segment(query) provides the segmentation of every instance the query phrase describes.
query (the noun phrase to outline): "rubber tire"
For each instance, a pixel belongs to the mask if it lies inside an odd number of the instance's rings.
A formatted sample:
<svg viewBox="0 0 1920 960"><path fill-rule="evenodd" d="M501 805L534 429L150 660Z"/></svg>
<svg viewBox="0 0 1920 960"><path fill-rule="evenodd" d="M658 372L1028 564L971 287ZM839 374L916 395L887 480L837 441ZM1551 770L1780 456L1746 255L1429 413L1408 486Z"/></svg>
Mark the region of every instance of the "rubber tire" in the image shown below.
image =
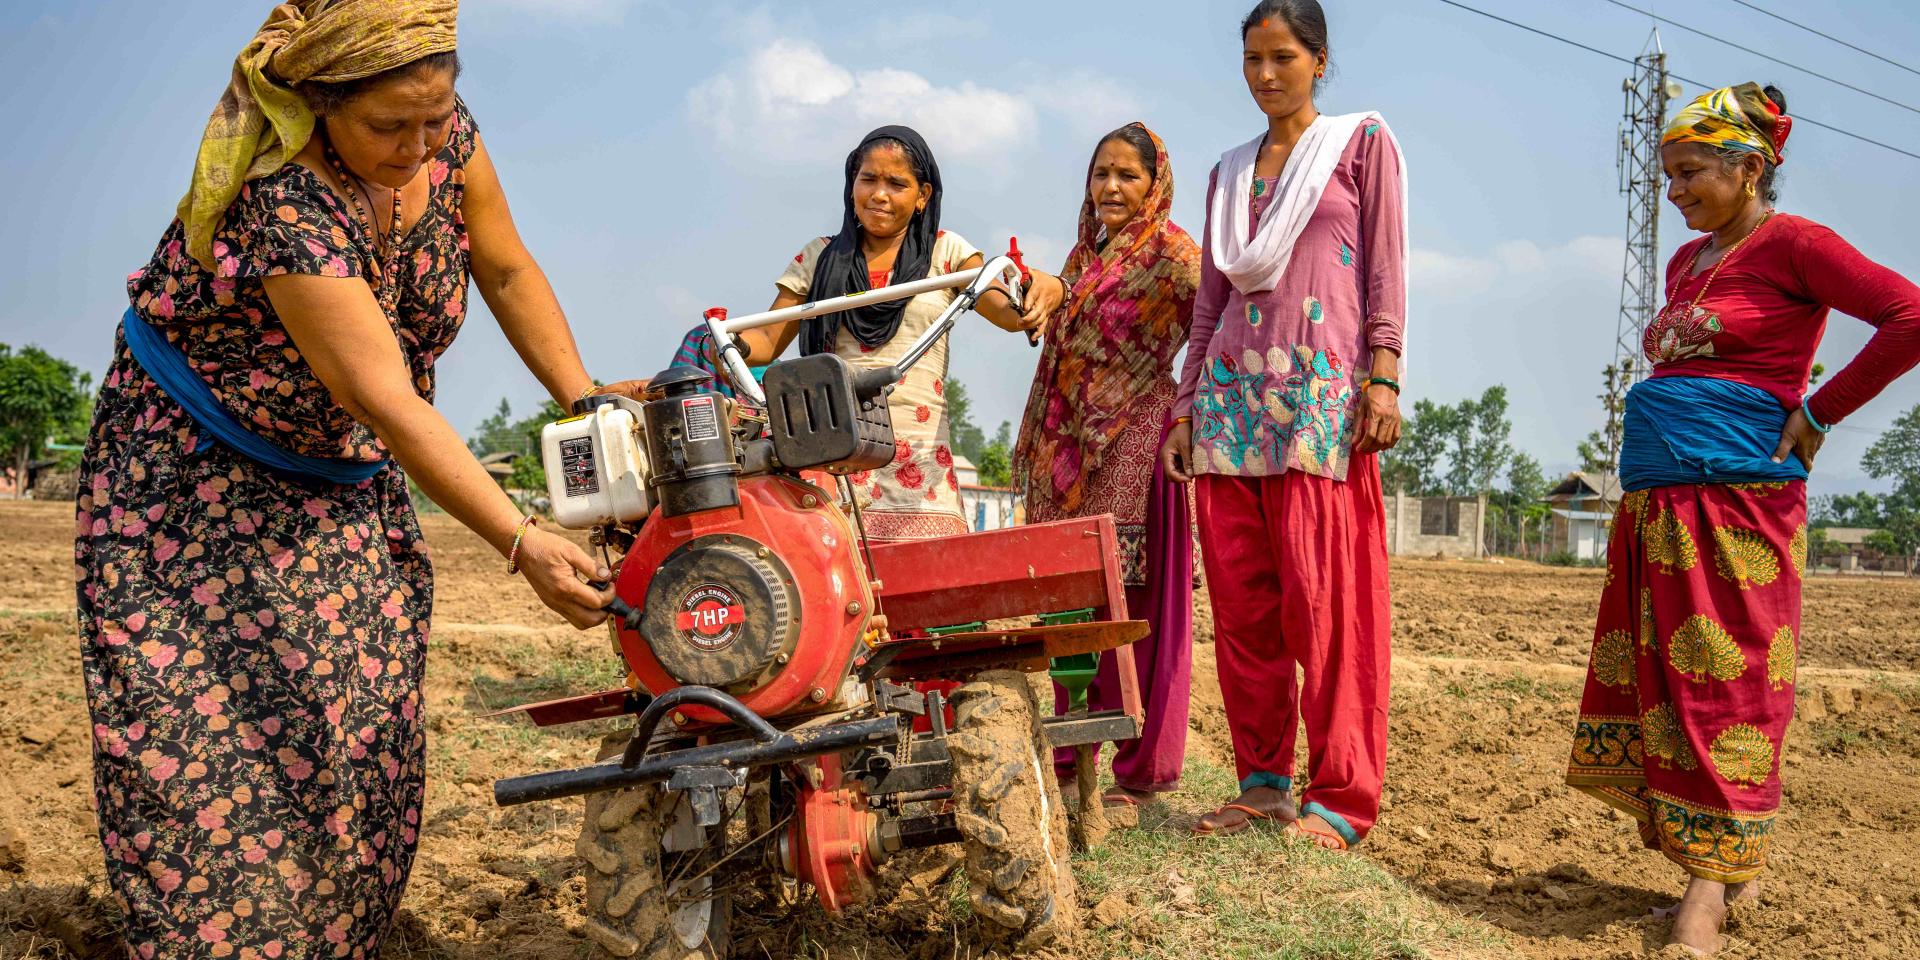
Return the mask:
<svg viewBox="0 0 1920 960"><path fill-rule="evenodd" d="M954 812L963 843L974 914L983 920L982 933L995 945L1019 952L1071 939L1078 919L1077 887L1071 870L1068 820L1055 777L1035 695L1024 674L1010 671L987 672L952 692L956 727L947 740L952 768Z"/></svg>
<svg viewBox="0 0 1920 960"><path fill-rule="evenodd" d="M589 795L576 852L585 862L586 892L585 927L593 960L723 960L728 955L731 897L715 897L704 943L690 949L674 935L668 917L667 894L662 874L662 835L671 797L658 783ZM626 743L622 733L608 737L608 743L618 740L616 751Z"/></svg>

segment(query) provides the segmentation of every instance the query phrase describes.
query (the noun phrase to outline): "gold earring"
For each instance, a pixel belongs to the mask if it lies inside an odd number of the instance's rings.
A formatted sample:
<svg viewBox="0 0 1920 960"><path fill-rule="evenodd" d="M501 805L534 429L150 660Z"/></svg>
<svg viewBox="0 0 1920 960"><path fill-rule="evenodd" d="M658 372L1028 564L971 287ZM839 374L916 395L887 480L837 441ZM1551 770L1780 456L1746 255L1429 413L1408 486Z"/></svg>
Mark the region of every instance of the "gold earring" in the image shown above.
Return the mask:
<svg viewBox="0 0 1920 960"><path fill-rule="evenodd" d="M1754 182L1750 181L1746 183L1745 190L1746 197L1751 200L1757 197L1757 191Z"/></svg>

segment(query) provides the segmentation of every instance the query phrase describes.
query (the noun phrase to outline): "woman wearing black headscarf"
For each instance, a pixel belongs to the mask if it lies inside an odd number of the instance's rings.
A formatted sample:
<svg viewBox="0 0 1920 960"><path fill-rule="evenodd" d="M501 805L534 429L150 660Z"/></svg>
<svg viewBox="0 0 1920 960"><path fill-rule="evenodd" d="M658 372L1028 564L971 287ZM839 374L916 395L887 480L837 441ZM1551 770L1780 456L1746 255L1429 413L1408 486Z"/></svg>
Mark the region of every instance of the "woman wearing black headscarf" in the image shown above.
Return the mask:
<svg viewBox="0 0 1920 960"><path fill-rule="evenodd" d="M956 233L939 230L942 190L938 166L919 134L904 126L886 126L870 133L846 158L843 223L838 234L808 242L779 279L772 310L981 266L983 254ZM970 528L960 508L945 406L948 346L943 338L895 388L889 400L898 451L889 465L850 477L861 500L866 533L874 540L911 540L966 533ZM943 290L818 318L766 327L744 334L750 364L764 364L781 354L798 333L804 354L834 352L858 366L891 365L950 304L957 291ZM1033 330L1055 305L1045 298L1032 298L1025 313L1013 308L1005 296L987 295L974 308L998 327L1011 331Z"/></svg>

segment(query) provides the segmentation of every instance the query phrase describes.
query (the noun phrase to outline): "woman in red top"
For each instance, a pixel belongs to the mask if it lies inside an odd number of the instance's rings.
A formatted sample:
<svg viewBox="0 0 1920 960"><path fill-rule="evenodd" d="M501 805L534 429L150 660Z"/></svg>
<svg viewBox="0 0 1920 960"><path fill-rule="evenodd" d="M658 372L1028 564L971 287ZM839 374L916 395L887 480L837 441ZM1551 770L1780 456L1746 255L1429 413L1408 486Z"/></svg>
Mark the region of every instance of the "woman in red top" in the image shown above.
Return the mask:
<svg viewBox="0 0 1920 960"><path fill-rule="evenodd" d="M1781 793L1779 754L1793 711L1801 594L1807 551L1805 478L1827 431L1920 361L1920 287L1868 259L1819 223L1773 210L1775 176L1792 125L1779 90L1750 83L1705 94L1680 113L1662 138L1669 199L1702 237L1682 246L1668 266L1668 304L1645 333L1644 348L1655 372L1629 394L1621 459L1622 497L1567 782L1636 817L1644 843L1681 865L1692 880L1674 910L1673 941L1701 951L1714 951L1730 904L1753 894L1752 882L1765 865ZM1806 395L1812 361L1832 309L1859 317L1878 328L1865 350L1815 393Z"/></svg>

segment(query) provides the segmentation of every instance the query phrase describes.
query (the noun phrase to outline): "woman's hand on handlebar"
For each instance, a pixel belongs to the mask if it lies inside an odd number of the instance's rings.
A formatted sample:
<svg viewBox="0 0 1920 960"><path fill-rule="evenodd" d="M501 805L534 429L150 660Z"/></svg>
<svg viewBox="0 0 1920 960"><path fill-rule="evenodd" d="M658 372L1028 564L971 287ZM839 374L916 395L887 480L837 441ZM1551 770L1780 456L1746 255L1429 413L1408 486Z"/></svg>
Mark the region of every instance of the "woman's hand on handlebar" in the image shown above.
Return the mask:
<svg viewBox="0 0 1920 960"><path fill-rule="evenodd" d="M1031 270L1032 280L1026 292L1025 308L1021 316L1022 326L1035 338L1044 335L1046 323L1065 299L1065 283L1057 276L1037 270Z"/></svg>
<svg viewBox="0 0 1920 960"><path fill-rule="evenodd" d="M603 623L607 616L605 608L614 598L613 589L597 590L581 580L582 576L600 582L608 582L611 572L573 541L530 524L523 534L517 558L518 569L543 603L582 630Z"/></svg>

